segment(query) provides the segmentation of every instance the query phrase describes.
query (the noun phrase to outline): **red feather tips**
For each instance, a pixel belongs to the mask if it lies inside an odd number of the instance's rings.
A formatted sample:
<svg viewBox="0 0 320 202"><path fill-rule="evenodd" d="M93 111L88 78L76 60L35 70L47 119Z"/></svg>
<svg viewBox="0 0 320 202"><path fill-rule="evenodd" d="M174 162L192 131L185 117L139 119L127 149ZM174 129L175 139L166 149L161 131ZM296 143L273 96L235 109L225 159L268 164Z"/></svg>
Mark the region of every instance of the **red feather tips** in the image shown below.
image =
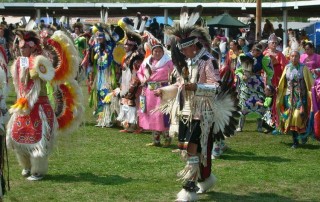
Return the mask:
<svg viewBox="0 0 320 202"><path fill-rule="evenodd" d="M60 60L58 67L56 68L54 80L57 80L62 81L67 79L65 78L63 78L70 74L67 72L66 72L68 69L67 64L68 66L68 61L66 56L65 58L66 53L65 52L59 43L51 39L48 39L48 43L52 46L53 46L55 50L61 57L60 58L59 56Z"/></svg>
<svg viewBox="0 0 320 202"><path fill-rule="evenodd" d="M64 111L61 116L57 117L58 122L59 124L59 128L65 128L70 125L74 117L73 110L72 110L75 104L74 101L74 96L71 90L67 85L63 84L62 83L59 87L64 96L63 95L64 101L63 101L65 105Z"/></svg>

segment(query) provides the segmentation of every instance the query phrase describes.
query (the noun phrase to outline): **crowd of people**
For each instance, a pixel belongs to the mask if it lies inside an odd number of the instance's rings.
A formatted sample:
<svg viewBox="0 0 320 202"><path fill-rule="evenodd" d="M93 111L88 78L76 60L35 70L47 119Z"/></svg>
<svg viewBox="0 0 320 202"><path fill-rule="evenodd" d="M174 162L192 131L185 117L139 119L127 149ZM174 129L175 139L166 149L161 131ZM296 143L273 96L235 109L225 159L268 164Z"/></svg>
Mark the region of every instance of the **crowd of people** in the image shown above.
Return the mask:
<svg viewBox="0 0 320 202"><path fill-rule="evenodd" d="M139 133L146 131L152 132L152 142L146 146L169 147L174 136L178 135L178 151L186 162L185 168L178 174L185 184L177 196L177 201L196 201L199 193L204 193L212 187L216 180L211 171L212 159L218 158L227 148L224 139L244 130L246 116L250 113L257 113L257 131L261 133L290 134L293 139L292 149L306 143L310 134L320 139L318 106L320 97L318 89L320 70L320 56L316 53L312 42L298 39L288 32L289 44L283 52L279 50L281 28L274 30L270 21L266 21L267 27L261 33L266 40L253 41L250 34L255 26L252 20L247 36L240 36L233 40L221 35L211 38L199 15L202 7L198 6L189 17L186 7L181 8L180 22L176 26L163 28L154 20L147 29L145 25L148 18L138 13L135 18L124 17L111 27L104 23L89 25L77 21L69 30L61 24L47 25L42 22L37 25L33 20L11 30L8 38L3 40L3 32L9 28L4 22L0 26L1 69L0 76L5 77L0 94L1 121L0 132L2 137L7 136L7 144L13 148L22 167L22 174L29 180L41 180L48 171L48 156L53 147L56 134L74 128L82 122L83 103L78 82L85 80L89 96L88 103L96 119L96 127L121 127L120 133ZM17 101L8 111L5 103L6 89L8 85L8 67L9 59L14 61L10 71L17 96ZM169 38L170 44L164 44L164 34ZM7 125L6 121L7 111L12 115Z"/></svg>

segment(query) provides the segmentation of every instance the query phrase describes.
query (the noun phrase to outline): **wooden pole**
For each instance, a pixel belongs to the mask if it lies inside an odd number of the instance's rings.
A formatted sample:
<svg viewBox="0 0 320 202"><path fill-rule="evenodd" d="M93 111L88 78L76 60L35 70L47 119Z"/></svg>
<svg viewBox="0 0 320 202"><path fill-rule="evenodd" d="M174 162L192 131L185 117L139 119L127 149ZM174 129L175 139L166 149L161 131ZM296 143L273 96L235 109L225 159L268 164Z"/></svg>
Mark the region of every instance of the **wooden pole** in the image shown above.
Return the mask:
<svg viewBox="0 0 320 202"><path fill-rule="evenodd" d="M259 41L261 40L261 23L262 13L262 9L261 4L262 0L256 0L256 35L255 39Z"/></svg>

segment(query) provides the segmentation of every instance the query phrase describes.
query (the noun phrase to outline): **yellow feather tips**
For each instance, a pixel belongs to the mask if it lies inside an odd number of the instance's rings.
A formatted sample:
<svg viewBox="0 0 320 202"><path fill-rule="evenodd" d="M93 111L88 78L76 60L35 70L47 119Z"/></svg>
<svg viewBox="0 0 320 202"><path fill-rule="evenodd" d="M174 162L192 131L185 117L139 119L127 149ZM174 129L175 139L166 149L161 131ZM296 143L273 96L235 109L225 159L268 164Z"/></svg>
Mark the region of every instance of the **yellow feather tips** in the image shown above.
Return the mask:
<svg viewBox="0 0 320 202"><path fill-rule="evenodd" d="M126 30L126 22L125 24L121 18L118 22L118 27L119 25L122 29Z"/></svg>
<svg viewBox="0 0 320 202"><path fill-rule="evenodd" d="M113 56L114 60L117 64L121 64L122 60L126 53L124 48L122 44L121 45L119 44L114 48L113 52Z"/></svg>
<svg viewBox="0 0 320 202"><path fill-rule="evenodd" d="M105 103L110 103L111 101L111 99L113 95L113 93L108 93L105 97L103 101Z"/></svg>
<svg viewBox="0 0 320 202"><path fill-rule="evenodd" d="M98 30L99 29L95 26L93 26L92 31L94 35Z"/></svg>
<svg viewBox="0 0 320 202"><path fill-rule="evenodd" d="M63 82L67 80L71 80L71 79L75 78L80 60L78 53L71 40L61 31L56 31L52 37L51 38L56 44L55 49L59 48L61 50L57 50L60 55L61 61L60 67L56 71L56 75L54 79L55 82Z"/></svg>

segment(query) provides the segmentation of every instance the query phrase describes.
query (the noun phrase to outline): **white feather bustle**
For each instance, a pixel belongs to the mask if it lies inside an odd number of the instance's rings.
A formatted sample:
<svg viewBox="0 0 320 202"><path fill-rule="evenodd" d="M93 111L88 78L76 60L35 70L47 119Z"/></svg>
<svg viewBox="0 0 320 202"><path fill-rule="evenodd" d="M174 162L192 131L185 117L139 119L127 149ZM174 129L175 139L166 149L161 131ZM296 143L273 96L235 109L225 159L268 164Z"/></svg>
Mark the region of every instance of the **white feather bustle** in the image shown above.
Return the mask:
<svg viewBox="0 0 320 202"><path fill-rule="evenodd" d="M236 111L237 110L232 97L231 96L228 92L226 92L222 94L218 95L214 102L212 102L212 108L214 112L214 117L213 117L215 124L214 123L213 133L218 133L219 131L224 132L224 130L226 126L229 122L230 121L230 117L232 117L232 112Z"/></svg>
<svg viewBox="0 0 320 202"><path fill-rule="evenodd" d="M198 182L197 185L199 187L199 191L196 193L204 193L208 190L214 186L217 180L217 178L212 174L208 177L210 178L204 179L206 180L202 182Z"/></svg>
<svg viewBox="0 0 320 202"><path fill-rule="evenodd" d="M184 189L182 189L177 195L177 199L174 201L179 202L193 202L198 200L198 197L196 193L194 192L190 192Z"/></svg>
<svg viewBox="0 0 320 202"><path fill-rule="evenodd" d="M34 60L34 67L33 67L36 71L41 79L47 81L48 81L52 80L55 74L55 71L52 64L50 60L45 57L41 55L38 55Z"/></svg>

